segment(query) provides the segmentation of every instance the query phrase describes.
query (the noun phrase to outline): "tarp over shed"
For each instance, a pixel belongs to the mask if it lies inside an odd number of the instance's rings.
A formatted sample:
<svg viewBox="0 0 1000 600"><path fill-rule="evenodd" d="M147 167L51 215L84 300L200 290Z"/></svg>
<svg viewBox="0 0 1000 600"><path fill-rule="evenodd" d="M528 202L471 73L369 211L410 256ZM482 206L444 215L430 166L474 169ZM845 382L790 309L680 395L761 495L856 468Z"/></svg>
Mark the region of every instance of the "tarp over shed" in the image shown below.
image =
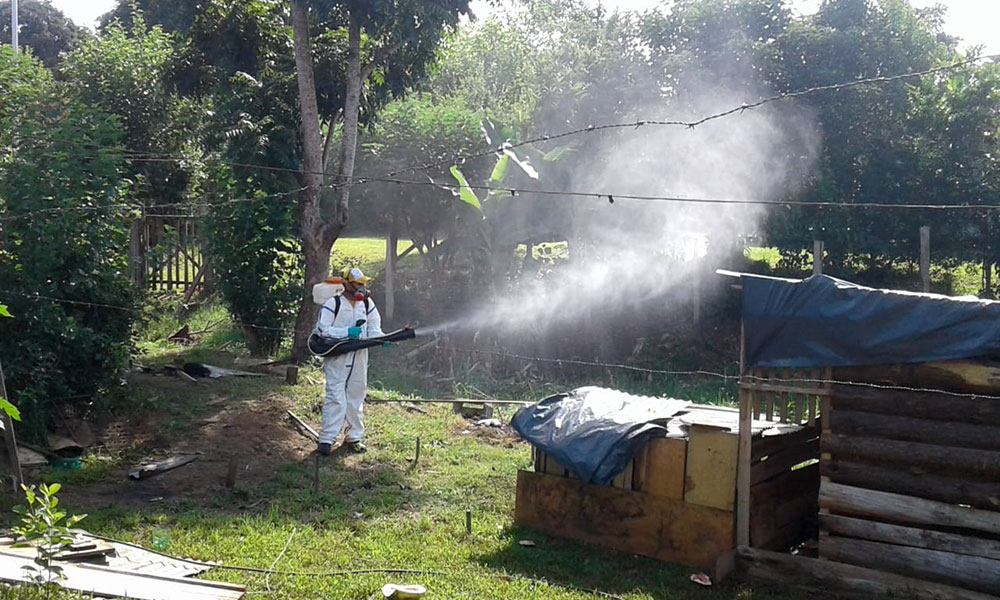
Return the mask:
<svg viewBox="0 0 1000 600"><path fill-rule="evenodd" d="M742 310L746 367L828 367L912 363L1000 355L1000 302L974 298L869 288L824 275L816 275L803 280L794 280L744 275L742 279Z"/></svg>

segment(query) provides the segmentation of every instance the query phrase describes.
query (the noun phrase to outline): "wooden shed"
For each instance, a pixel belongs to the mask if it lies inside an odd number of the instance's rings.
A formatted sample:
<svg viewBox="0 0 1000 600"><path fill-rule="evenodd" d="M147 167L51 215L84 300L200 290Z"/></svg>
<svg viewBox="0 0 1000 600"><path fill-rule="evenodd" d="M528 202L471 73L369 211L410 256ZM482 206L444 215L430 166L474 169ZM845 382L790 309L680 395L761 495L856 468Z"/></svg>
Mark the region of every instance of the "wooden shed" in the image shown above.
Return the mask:
<svg viewBox="0 0 1000 600"><path fill-rule="evenodd" d="M550 534L580 540L623 551L706 570L719 580L735 566L736 484L739 441L739 411L731 408L691 404L668 423L666 434L646 442L610 487L585 484L542 450L534 451L534 470L518 472L515 521ZM752 460L749 501L753 515L750 531L755 546L782 551L815 534L817 492L819 481L818 396L760 383L756 392L769 400L749 426Z"/></svg>
<svg viewBox="0 0 1000 600"><path fill-rule="evenodd" d="M1000 355L1000 303L870 289L827 278L793 282L743 276L743 355L746 361L740 385L740 446L750 450L738 456L737 551L749 575L805 589L837 590L838 597L884 597L982 600L1000 598L1000 364L990 358ZM782 387L800 387L820 396L820 482L818 496L818 549L815 557L778 553L758 546L753 538L753 417L763 404L756 391L776 380ZM819 378L803 375L802 362L814 367L821 359L830 361ZM748 303L747 287L757 288Z"/></svg>

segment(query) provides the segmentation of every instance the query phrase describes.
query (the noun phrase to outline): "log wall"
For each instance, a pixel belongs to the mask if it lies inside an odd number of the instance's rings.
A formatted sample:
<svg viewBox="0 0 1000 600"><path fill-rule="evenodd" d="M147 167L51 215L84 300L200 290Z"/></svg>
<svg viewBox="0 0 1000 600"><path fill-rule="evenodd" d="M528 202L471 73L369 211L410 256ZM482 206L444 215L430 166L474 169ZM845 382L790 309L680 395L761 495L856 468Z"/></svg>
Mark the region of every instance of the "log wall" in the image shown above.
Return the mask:
<svg viewBox="0 0 1000 600"><path fill-rule="evenodd" d="M824 418L821 440L820 529L819 558L1000 598L1000 399L964 396L951 392L958 369L941 365L886 368L880 376L875 368L835 374L835 380L886 384L880 378L897 375L906 384L932 384L942 386L935 391L914 391L854 385L834 385L828 415ZM958 386L958 391L981 390L980 384Z"/></svg>

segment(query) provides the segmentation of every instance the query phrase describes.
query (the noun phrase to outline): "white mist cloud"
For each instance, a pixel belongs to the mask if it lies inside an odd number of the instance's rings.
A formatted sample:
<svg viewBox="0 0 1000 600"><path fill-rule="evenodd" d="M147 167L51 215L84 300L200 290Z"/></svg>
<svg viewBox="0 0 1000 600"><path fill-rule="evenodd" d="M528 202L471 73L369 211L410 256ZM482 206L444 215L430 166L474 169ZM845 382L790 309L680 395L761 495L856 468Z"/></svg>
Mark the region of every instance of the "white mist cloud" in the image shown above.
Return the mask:
<svg viewBox="0 0 1000 600"><path fill-rule="evenodd" d="M492 299L464 321L462 330L499 330L518 339L536 338L546 328L604 320L612 323L639 315L670 312L672 303L686 302L697 280L713 276L714 268L734 266L732 260L742 252L741 240L759 232L768 207L752 203L708 204L618 198L612 203L605 198L579 197L574 200L574 221L568 264L560 264L540 278L523 272L519 289ZM813 168L819 145L819 133L810 115L790 104L778 102L704 123L693 129L673 126L648 126L582 135L601 136L600 143L587 145L595 151L579 161L565 190L643 196L664 196L749 201L778 199L803 184ZM707 83L688 88L683 103L658 102L632 106L623 121L668 119L693 120L737 106L746 100L745 91L736 93L720 85ZM542 174L541 188L551 189ZM677 113L679 105L694 107Z"/></svg>

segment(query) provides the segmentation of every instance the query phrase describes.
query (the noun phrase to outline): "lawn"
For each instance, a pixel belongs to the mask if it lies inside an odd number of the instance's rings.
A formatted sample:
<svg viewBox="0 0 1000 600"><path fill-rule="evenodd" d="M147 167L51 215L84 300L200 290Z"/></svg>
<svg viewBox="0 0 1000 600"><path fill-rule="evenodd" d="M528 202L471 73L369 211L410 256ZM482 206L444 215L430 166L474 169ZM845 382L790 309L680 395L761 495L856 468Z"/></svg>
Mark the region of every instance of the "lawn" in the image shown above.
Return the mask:
<svg viewBox="0 0 1000 600"><path fill-rule="evenodd" d="M279 374L260 378L230 378L193 384L176 377L136 372L129 379L127 403L103 420L102 443L91 449L80 471L45 469L35 479L63 482L62 504L69 512L88 514L81 526L94 533L150 547L154 530L169 530L168 553L222 564L280 571L274 575L216 568L203 577L245 584L250 594L292 599L379 598L385 582L425 584L429 598L468 599L560 598L707 599L798 598L761 589L735 579L704 589L687 579L696 570L551 537L512 525L516 472L531 467L531 449L508 429L484 428L452 412L449 404L415 404L407 400L484 392L505 398L535 400L559 389L602 382L603 369L595 379L563 382L497 381L479 373L444 382L412 368L404 358L405 346L373 351L367 418L369 453L321 459L316 491L314 444L296 431L284 415L287 408L318 426L323 376L317 362L301 368L297 386L285 385ZM240 369L246 353L223 308L209 305L184 320L198 337L196 346L178 347L163 341L181 322L157 308L141 334L139 363L155 372L176 361L193 360ZM715 381L619 378L617 386L639 392L667 394L705 402L728 402L733 392ZM199 459L186 467L139 482L125 478L128 467L183 452L198 454ZM381 267L383 240L338 240L337 254L375 273ZM235 486L222 484L231 459L239 466ZM0 587L0 598L32 597L33 592ZM497 415L506 424L513 412L508 406ZM471 511L471 533L466 528L466 511ZM419 461L413 462L418 438L420 443ZM522 547L520 540L531 540L536 546Z"/></svg>
<svg viewBox="0 0 1000 600"><path fill-rule="evenodd" d="M278 376L252 380L228 379L192 385L164 377L137 379L130 393L143 408L125 419L140 431L145 414L168 431L167 439L145 446L105 446L101 460L89 460L80 472L46 470L44 479L64 481L67 509L88 514L82 526L96 533L149 546L153 528L169 529L171 554L234 565L302 572L408 569L422 574L348 573L326 576L267 575L214 569L206 577L245 584L252 593L271 592L279 598L376 598L386 582L423 583L433 598L575 598L609 594L624 598L778 598L731 581L707 591L687 580L693 570L557 539L512 526L516 471L530 466L530 448L505 429L479 427L450 411L450 406L377 401L411 397L398 389L373 389L367 412L371 450L365 455L322 459L318 492L314 491L312 445L285 423L261 422L260 426L287 428L287 435L274 435L238 458L250 474L232 490L211 479L209 466L228 457L226 436L218 440L206 433L206 445L198 445L199 424L233 413L277 415L288 407L317 424L320 388L321 370L306 368L297 386L285 386ZM124 480L124 467L146 455L170 453L162 446L197 448L204 454L191 466L160 476L169 488L185 490L161 501L146 502L143 487L163 494L158 478L137 482ZM375 366L372 379L403 381L419 386L420 375L389 373ZM228 432L234 450L248 447L234 440L255 434L249 430ZM196 354L223 366L232 358L199 350ZM419 462L412 463L417 437L422 441ZM466 510L472 511L472 533L466 530ZM184 487L192 479L204 482L204 488ZM265 472L253 472L257 460L267 464ZM521 547L519 540L534 540L535 547ZM166 351L155 359L162 362L172 357ZM511 415L510 408L500 415L505 422Z"/></svg>

